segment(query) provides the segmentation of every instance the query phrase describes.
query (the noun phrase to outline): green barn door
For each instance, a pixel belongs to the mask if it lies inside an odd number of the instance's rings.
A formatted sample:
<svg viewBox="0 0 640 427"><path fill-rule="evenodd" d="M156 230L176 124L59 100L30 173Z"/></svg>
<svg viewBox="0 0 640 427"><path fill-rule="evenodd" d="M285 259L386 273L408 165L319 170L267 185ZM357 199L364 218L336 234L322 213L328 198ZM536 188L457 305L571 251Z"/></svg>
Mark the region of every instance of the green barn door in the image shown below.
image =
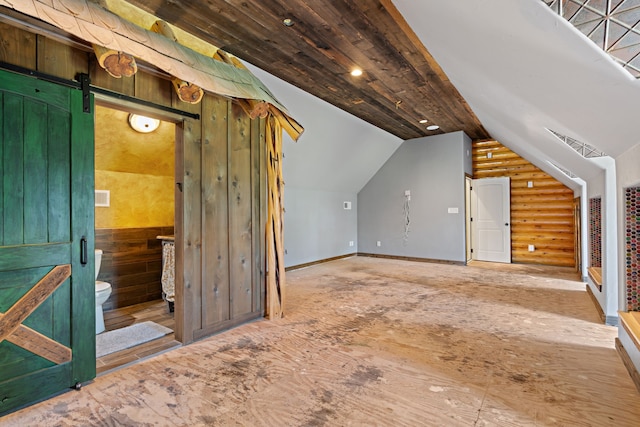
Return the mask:
<svg viewBox="0 0 640 427"><path fill-rule="evenodd" d="M82 112L82 92L77 90L19 75L0 71L0 415L24 405L54 394L95 377L95 326L93 173L93 115Z"/></svg>

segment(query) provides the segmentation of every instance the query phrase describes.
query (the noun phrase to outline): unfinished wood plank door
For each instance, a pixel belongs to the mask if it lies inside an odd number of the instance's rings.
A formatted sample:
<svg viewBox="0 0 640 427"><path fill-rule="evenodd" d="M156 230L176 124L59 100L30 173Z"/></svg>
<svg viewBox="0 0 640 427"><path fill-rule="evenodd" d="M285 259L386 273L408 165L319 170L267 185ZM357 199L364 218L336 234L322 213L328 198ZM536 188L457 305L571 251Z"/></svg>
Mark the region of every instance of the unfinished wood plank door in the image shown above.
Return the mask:
<svg viewBox="0 0 640 427"><path fill-rule="evenodd" d="M266 285L266 238L265 234L266 226L266 200L267 196L266 177L266 120L252 120L251 141L252 171L252 202L253 252L253 312L260 312L265 308Z"/></svg>
<svg viewBox="0 0 640 427"><path fill-rule="evenodd" d="M230 299L229 260L228 173L228 101L219 97L206 96L202 101L203 115L203 124L208 130L207 135L204 140L203 153L203 298L202 314L204 325L215 325L230 319Z"/></svg>
<svg viewBox="0 0 640 427"><path fill-rule="evenodd" d="M230 303L231 309L231 318L235 319L252 313L252 235L253 231L252 220L253 193L251 187L252 180L251 149L251 121L238 104L230 104L229 135L229 231L230 237L229 270L232 286Z"/></svg>
<svg viewBox="0 0 640 427"><path fill-rule="evenodd" d="M176 339L185 344L194 341L194 331L202 329L202 237L202 159L201 154L203 131L203 123L199 120L190 118L183 121L176 135L176 176L177 182L175 196L176 211L175 216L175 259L175 317L176 321L175 330ZM175 96L174 107L193 113L201 114L201 105L181 104Z"/></svg>
<svg viewBox="0 0 640 427"><path fill-rule="evenodd" d="M264 315L265 280L264 276L265 200L266 193L265 160L265 120L251 119L238 103L206 93L201 104L201 143L188 142L194 138L192 132L185 131L180 155L184 170L178 173L184 177L183 216L175 225L185 233L180 240L184 249L176 248L177 266L184 264L184 302L185 310L183 343L196 340L251 319ZM201 241L198 265L193 257L193 244L199 236ZM192 308L190 314L185 313L188 307ZM180 315L177 311L176 324Z"/></svg>
<svg viewBox="0 0 640 427"><path fill-rule="evenodd" d="M95 318L94 257L89 255L93 247L93 116L83 112L81 91L10 73L0 72L0 415L95 377Z"/></svg>

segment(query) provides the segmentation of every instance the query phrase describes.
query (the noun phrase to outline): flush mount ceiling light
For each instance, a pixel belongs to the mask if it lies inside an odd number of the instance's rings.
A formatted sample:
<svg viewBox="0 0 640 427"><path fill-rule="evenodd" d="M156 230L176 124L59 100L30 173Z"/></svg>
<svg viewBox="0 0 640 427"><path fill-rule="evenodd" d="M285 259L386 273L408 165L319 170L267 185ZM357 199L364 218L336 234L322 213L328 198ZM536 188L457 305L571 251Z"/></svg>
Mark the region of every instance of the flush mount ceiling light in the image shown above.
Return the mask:
<svg viewBox="0 0 640 427"><path fill-rule="evenodd" d="M429 127L428 125L426 129L430 131L438 130L439 128L439 126L437 125L430 125Z"/></svg>
<svg viewBox="0 0 640 427"><path fill-rule="evenodd" d="M423 119L419 121L420 124L424 124L428 122L428 121L427 119Z"/></svg>
<svg viewBox="0 0 640 427"><path fill-rule="evenodd" d="M142 133L149 133L155 131L159 126L161 120L150 118L145 116L134 114L130 114L128 119L131 127L136 131Z"/></svg>
<svg viewBox="0 0 640 427"><path fill-rule="evenodd" d="M355 77L361 76L363 73L362 69L356 68L351 71L351 75Z"/></svg>
<svg viewBox="0 0 640 427"><path fill-rule="evenodd" d="M283 24L283 25L287 26L285 27L290 27L294 25L294 21L293 20L289 18L286 18L282 20Z"/></svg>

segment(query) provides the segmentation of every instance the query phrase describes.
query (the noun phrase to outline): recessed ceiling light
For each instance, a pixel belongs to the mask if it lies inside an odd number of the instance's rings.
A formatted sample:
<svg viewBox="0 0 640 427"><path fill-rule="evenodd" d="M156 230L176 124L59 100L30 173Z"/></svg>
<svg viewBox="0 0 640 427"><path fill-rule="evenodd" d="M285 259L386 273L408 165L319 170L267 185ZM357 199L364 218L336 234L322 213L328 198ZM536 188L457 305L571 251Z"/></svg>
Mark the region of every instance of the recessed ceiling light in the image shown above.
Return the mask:
<svg viewBox="0 0 640 427"><path fill-rule="evenodd" d="M439 129L439 126L437 125L431 125L426 127L427 130L432 131Z"/></svg>
<svg viewBox="0 0 640 427"><path fill-rule="evenodd" d="M290 27L294 25L294 21L293 20L289 18L285 18L283 21L283 24L288 27Z"/></svg>
<svg viewBox="0 0 640 427"><path fill-rule="evenodd" d="M355 77L361 76L363 73L362 69L356 68L351 71L351 75Z"/></svg>
<svg viewBox="0 0 640 427"><path fill-rule="evenodd" d="M419 121L419 123L424 124L428 122L428 121L427 119L423 119Z"/></svg>

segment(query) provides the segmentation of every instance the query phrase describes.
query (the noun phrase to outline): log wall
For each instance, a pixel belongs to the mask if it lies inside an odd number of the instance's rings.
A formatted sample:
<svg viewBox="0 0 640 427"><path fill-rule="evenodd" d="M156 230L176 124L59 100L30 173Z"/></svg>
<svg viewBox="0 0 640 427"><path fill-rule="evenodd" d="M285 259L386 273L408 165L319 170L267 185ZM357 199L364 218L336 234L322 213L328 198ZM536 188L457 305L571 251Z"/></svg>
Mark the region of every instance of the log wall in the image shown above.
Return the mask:
<svg viewBox="0 0 640 427"><path fill-rule="evenodd" d="M576 229L574 217L574 192L551 176L496 141L491 140L473 141L473 178L509 177L511 181L511 228L512 262L576 267ZM536 248L534 252L529 252L528 247L532 243ZM533 183L533 187L528 187L529 180ZM492 157L488 158L487 153L491 153Z"/></svg>
<svg viewBox="0 0 640 427"><path fill-rule="evenodd" d="M253 120L233 101L207 93L201 103L193 105L179 101L172 87L170 77L150 68L141 67L133 77L116 79L110 76L98 65L91 47L72 44L56 33L45 37L0 21L0 61L70 80L80 73L89 73L93 85L160 105L199 114L201 119L186 118L176 123L176 213L175 217L176 251L176 338L186 343L247 320L264 315L265 281L265 253L266 191L265 120Z"/></svg>

